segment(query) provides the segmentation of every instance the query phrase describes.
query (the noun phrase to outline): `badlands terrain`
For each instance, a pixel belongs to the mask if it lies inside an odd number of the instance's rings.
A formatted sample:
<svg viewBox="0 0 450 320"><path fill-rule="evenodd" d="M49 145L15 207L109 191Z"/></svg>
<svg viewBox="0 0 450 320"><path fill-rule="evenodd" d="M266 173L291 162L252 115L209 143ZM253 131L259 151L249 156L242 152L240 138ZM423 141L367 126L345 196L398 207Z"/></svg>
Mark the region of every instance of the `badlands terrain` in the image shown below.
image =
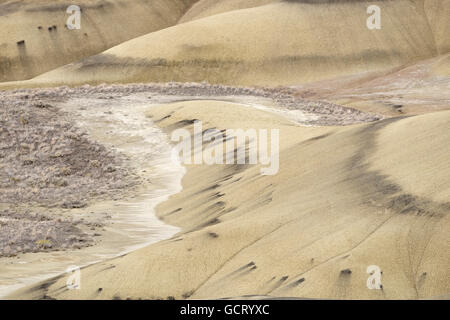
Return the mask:
<svg viewBox="0 0 450 320"><path fill-rule="evenodd" d="M81 30L66 28L68 1L0 0L0 296L11 299L217 299L250 298L385 299L450 299L450 77L450 3L445 0L161 0L149 1L101 0L77 2L81 9ZM197 165L173 162L171 136L177 128L192 132L199 119L205 129L279 129L279 173L269 176L260 175L261 164ZM75 265L81 267L82 283L80 290L68 289L66 268ZM370 30L366 25L368 5L377 5L381 11L381 29ZM368 266L378 265L382 272L380 291L367 289Z"/></svg>

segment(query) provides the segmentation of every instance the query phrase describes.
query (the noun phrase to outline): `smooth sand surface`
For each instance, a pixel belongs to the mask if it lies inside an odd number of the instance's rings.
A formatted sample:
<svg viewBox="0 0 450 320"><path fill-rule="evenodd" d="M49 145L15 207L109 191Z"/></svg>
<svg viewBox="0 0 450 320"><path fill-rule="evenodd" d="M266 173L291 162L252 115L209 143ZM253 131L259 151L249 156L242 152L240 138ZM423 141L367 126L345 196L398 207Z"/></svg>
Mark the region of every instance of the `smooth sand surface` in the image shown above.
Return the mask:
<svg viewBox="0 0 450 320"><path fill-rule="evenodd" d="M443 76L450 76L450 55L446 55L443 59L440 59L438 63L435 65L435 69L434 69L437 74Z"/></svg>
<svg viewBox="0 0 450 320"><path fill-rule="evenodd" d="M43 73L64 65L101 52L127 40L174 25L178 20L196 0L157 0L153 1L137 0L130 1L120 0L81 0L74 3L60 0L32 0L10 1L1 0L0 5L0 28L1 32L0 45L0 82L29 79ZM66 11L70 4L75 4L81 7L81 30L68 30L65 25L69 16ZM24 44L18 45L21 40Z"/></svg>
<svg viewBox="0 0 450 320"><path fill-rule="evenodd" d="M420 10L421 4L428 18L430 28L432 29L434 36L434 40L440 54L448 53L450 50L450 37L448 37L448 30L450 30L450 19L447 18L450 16L450 7L446 0L425 0L417 4L417 8Z"/></svg>
<svg viewBox="0 0 450 320"><path fill-rule="evenodd" d="M183 23L218 14L230 11L256 7L264 5L270 3L283 1L281 0L200 0L193 5L183 16L179 21L179 23Z"/></svg>
<svg viewBox="0 0 450 320"><path fill-rule="evenodd" d="M96 84L107 82L150 82L189 81L241 85L262 85L267 86L292 85L370 72L388 70L436 56L447 47L446 38L438 35L443 29L448 34L447 25L441 23L434 29L429 19L429 12L434 12L434 22L447 18L446 11L424 9L423 1L398 0L394 1L372 1L382 9L383 19L381 30L370 30L366 27L367 13L367 1L347 1L315 4L292 1L277 2L257 7L227 12L181 24L128 41L100 54L49 72L21 85L25 86Z"/></svg>
<svg viewBox="0 0 450 320"><path fill-rule="evenodd" d="M280 172L274 176L261 176L260 166L230 165L226 166L189 165L183 181L183 191L158 207L158 215L167 223L179 226L184 230L173 238L139 250L122 257L97 264L82 270L82 290L68 291L65 286L66 278L62 276L14 293L10 298L107 299L174 298L208 299L253 296L349 299L408 299L445 297L450 290L450 250L449 188L450 174L448 151L444 146L450 137L450 112L444 111L422 116L393 118L374 123L342 127L301 127L280 116L240 105L215 101L188 101L150 108L148 115L168 132L181 127L192 130L192 119L203 120L203 128L280 128ZM382 271L383 290L369 290L365 284L369 275L365 272L369 265L378 265Z"/></svg>

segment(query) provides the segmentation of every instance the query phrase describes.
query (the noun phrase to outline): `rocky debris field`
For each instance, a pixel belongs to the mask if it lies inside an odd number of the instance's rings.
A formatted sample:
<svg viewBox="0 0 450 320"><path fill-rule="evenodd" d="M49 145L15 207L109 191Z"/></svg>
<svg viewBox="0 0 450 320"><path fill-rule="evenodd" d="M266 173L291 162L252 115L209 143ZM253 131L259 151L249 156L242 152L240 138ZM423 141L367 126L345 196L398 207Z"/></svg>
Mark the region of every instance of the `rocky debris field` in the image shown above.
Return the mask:
<svg viewBox="0 0 450 320"><path fill-rule="evenodd" d="M26 212L20 213L8 210L4 210L0 212L0 256L10 257L22 253L70 249L79 249L93 244L93 240L91 236L84 232L77 226L81 224L81 221L66 220L61 218L57 219L53 217L31 212Z"/></svg>
<svg viewBox="0 0 450 320"><path fill-rule="evenodd" d="M54 207L75 208L86 206L88 199L113 192L131 186L135 181L134 175L122 166L123 160L120 156L100 145L89 140L84 132L76 127L70 117L51 105L37 101L31 101L26 103L10 103L0 102L0 203L32 203Z"/></svg>
<svg viewBox="0 0 450 320"><path fill-rule="evenodd" d="M247 96L263 98L272 100L274 105L284 110L298 110L315 116L315 120L310 120L304 124L321 126L336 125L347 125L382 120L382 116L363 112L359 110L324 101L317 101L309 100L299 97L295 89L283 87L277 88L253 87L236 87L221 85L214 85L206 83L180 83L173 82L169 83L129 84L124 85L118 84L104 84L97 86L86 85L74 88L65 87L42 89L20 89L12 91L0 91L0 98L5 99L52 100L62 100L77 96L88 96L106 99L113 99L117 96L124 96L136 93L147 93L152 96L196 97L200 98L211 97L227 97Z"/></svg>
<svg viewBox="0 0 450 320"><path fill-rule="evenodd" d="M75 222L65 219L53 211L87 207L93 199L103 199L116 198L139 183L139 179L125 157L118 153L90 140L86 133L78 128L71 116L49 103L26 94L15 94L1 97L4 93L0 94L0 256L9 256L21 253L85 247L93 243L92 238L75 225L88 227L85 222Z"/></svg>

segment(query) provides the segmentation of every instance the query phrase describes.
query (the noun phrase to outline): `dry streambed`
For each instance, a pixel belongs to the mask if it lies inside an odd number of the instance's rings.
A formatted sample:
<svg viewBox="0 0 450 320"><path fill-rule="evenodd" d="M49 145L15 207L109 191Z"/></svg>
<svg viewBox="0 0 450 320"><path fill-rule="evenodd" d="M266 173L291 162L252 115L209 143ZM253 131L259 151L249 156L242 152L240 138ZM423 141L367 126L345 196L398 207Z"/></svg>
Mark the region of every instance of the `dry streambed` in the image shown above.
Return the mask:
<svg viewBox="0 0 450 320"><path fill-rule="evenodd" d="M178 229L161 223L153 213L155 206L181 189L180 182L185 170L178 164L169 162L171 149L165 134L154 126L144 115L149 100L128 99L112 102L101 97L84 98L84 95L62 95L60 90L55 90L50 93L37 90L28 92L2 92L1 107L0 214L0 296L20 286L53 274L62 272L72 265L80 266L124 253L144 245L172 236Z"/></svg>
<svg viewBox="0 0 450 320"><path fill-rule="evenodd" d="M83 86L79 88L29 89L0 92L0 295L47 275L63 272L68 266L89 264L172 236L178 229L164 224L156 218L153 211L156 205L181 189L180 182L185 170L180 164L171 162L171 149L167 136L143 115L150 105L184 100L214 99L231 101L283 114L302 125L342 125L379 120L378 116L325 102L309 101L296 98L291 89L241 88L203 84L171 84Z"/></svg>

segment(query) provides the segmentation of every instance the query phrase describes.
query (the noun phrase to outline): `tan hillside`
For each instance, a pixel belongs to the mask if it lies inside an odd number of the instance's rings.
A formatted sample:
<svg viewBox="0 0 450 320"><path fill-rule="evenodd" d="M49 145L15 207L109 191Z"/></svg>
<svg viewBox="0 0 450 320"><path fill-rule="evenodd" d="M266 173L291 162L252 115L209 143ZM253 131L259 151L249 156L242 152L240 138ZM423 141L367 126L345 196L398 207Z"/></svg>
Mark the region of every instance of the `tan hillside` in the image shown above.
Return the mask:
<svg viewBox="0 0 450 320"><path fill-rule="evenodd" d="M169 132L192 119L201 119L204 124L204 128L280 128L280 172L274 176L260 176L260 166L189 166L183 181L184 190L159 206L158 212L164 221L184 227L184 231L174 238L137 251L123 257L104 262L82 269L83 285L81 290L68 291L65 287L66 280L63 276L15 293L12 298L38 298L43 296L62 299L163 298L168 297L202 299L257 296L353 299L406 299L444 297L450 289L450 248L450 206L448 202L450 194L450 160L448 150L442 146L450 139L448 111L410 118L385 120L380 122L348 127L306 128L293 125L284 118L231 103L203 101L199 102L184 102L152 108L149 115ZM371 265L378 265L382 271L383 290L368 290L366 269Z"/></svg>
<svg viewBox="0 0 450 320"><path fill-rule="evenodd" d="M196 0L157 0L153 1L139 0L128 1L122 0L82 0L74 2L82 8L81 21L81 30L68 30L65 26L69 16L66 12L67 7L73 3L61 0L27 0L17 1L1 0L0 5L0 28L2 35L0 39L0 82L7 81L28 79L61 66L101 52L125 41L173 25Z"/></svg>
<svg viewBox="0 0 450 320"><path fill-rule="evenodd" d="M315 4L300 2L280 2L258 7L229 12L178 25L131 40L100 54L40 76L29 85L46 85L66 83L70 84L116 82L206 81L213 83L248 85L290 85L349 75L389 69L435 56L438 52L431 29L421 1L417 0L417 6L413 6L409 0L392 1L373 1L383 9L382 30L369 30L366 26L366 15L367 2L339 2Z"/></svg>
<svg viewBox="0 0 450 320"><path fill-rule="evenodd" d="M444 76L450 76L450 55L447 55L437 63L434 67L434 71L437 75Z"/></svg>
<svg viewBox="0 0 450 320"><path fill-rule="evenodd" d="M283 0L200 0L192 6L192 8L187 11L184 16L180 19L179 23L183 23L194 20L230 11L256 7L259 6L274 2L279 2Z"/></svg>
<svg viewBox="0 0 450 320"><path fill-rule="evenodd" d="M434 35L434 39L438 50L440 54L450 53L450 37L448 36L448 32L450 29L450 2L443 0L424 0L424 4L423 8L428 18L429 23Z"/></svg>
<svg viewBox="0 0 450 320"><path fill-rule="evenodd" d="M450 90L450 54L445 54L437 57L420 61L416 63L391 70L346 77L336 77L322 81L296 86L297 96L310 99L327 100L342 105L359 109L363 111L383 115L388 117L421 114L443 110L449 110Z"/></svg>

